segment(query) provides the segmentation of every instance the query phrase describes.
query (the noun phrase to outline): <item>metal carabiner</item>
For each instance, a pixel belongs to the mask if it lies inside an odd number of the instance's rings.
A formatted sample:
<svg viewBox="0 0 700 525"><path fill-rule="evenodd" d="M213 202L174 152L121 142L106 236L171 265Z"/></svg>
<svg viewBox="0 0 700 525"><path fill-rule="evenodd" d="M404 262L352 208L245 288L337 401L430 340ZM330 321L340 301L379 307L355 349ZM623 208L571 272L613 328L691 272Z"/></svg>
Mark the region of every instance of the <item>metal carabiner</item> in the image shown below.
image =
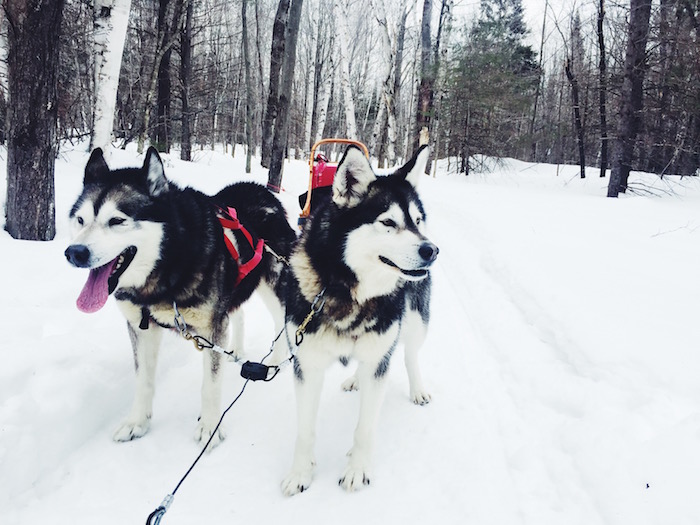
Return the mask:
<svg viewBox="0 0 700 525"><path fill-rule="evenodd" d="M307 326L314 316L321 311L325 304L325 296L326 288L324 287L315 297L311 305L310 311L295 332L295 342L296 346L300 346L303 341L304 334Z"/></svg>
<svg viewBox="0 0 700 525"><path fill-rule="evenodd" d="M178 310L176 302L173 302L173 307L175 315L174 318L174 322L180 334L187 338L185 334L187 333L187 326L183 315Z"/></svg>

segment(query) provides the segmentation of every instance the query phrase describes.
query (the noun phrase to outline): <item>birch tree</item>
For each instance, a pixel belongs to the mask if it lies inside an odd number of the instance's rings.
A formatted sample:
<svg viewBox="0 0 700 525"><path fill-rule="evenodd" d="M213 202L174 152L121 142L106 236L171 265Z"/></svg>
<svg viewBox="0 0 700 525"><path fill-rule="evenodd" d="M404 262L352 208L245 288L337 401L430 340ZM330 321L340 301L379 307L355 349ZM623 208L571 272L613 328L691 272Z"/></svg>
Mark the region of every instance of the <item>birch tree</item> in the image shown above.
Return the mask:
<svg viewBox="0 0 700 525"><path fill-rule="evenodd" d="M319 61L319 47L318 43L319 23L319 19L316 9L310 9L310 27L308 49L309 64L306 68L305 97L304 137L302 146L305 151L311 147L311 137L316 98L315 97L316 65Z"/></svg>
<svg viewBox="0 0 700 525"><path fill-rule="evenodd" d="M402 0L395 10L399 13L396 22L391 24L387 17L387 10L383 0L373 0L372 7L380 27L385 51L385 64L386 72L382 84L379 109L372 136L373 155L377 155L375 149L378 138L385 120L387 141L386 146L387 159L390 165L395 164L396 152L397 128L396 90L397 86L397 76L400 76L400 56L403 52L403 42L399 37L404 29L410 9L408 0Z"/></svg>
<svg viewBox="0 0 700 525"><path fill-rule="evenodd" d="M321 80L321 85L319 89L319 95L318 99L315 123L316 127L316 131L314 143L324 138L324 131L327 119L328 109L330 99L334 80L336 76L336 65L333 59L333 52L331 52L329 59L330 66ZM331 35L330 46L332 51L335 45L333 35Z"/></svg>
<svg viewBox="0 0 700 525"><path fill-rule="evenodd" d="M453 0L442 0L438 29L435 48L434 60L437 71L436 86L435 116L433 126L431 155L434 159L433 176L435 176L439 154L440 124L442 105L444 99L447 95L446 85L447 59L452 27Z"/></svg>
<svg viewBox="0 0 700 525"><path fill-rule="evenodd" d="M131 6L131 0L94 0L94 51L95 63L93 117L93 124L90 145L90 149L101 148L108 159L110 154L116 102L122 58L128 23L129 14Z"/></svg>
<svg viewBox="0 0 700 525"><path fill-rule="evenodd" d="M0 9L0 121L6 122L7 112L7 105L9 89L8 82L8 73L7 68L9 44L7 30L7 18L4 9ZM6 126L0 126L0 144L5 144L6 140Z"/></svg>
<svg viewBox="0 0 700 525"><path fill-rule="evenodd" d="M334 0L334 7L337 41L337 51L339 59L339 65L340 81L343 94L344 110L346 125L346 130L347 138L357 140L357 128L355 114L355 105L351 87L348 50L349 50L349 30L347 22L348 16L345 3L340 0Z"/></svg>
<svg viewBox="0 0 700 525"><path fill-rule="evenodd" d="M414 137L413 146L414 151L418 149L420 134L425 129L429 131L432 112L432 107L435 72L431 60L431 30L432 0L424 0L421 25L421 46L420 79L416 119L416 133ZM430 169L427 165L425 169Z"/></svg>

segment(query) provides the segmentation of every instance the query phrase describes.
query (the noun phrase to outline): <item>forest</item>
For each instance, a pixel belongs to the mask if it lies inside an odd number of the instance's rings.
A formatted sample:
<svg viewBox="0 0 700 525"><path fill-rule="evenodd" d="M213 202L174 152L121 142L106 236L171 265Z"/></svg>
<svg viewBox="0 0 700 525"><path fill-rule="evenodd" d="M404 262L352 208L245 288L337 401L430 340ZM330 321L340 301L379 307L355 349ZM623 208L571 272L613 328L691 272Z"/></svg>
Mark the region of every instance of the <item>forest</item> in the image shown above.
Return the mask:
<svg viewBox="0 0 700 525"><path fill-rule="evenodd" d="M582 166L600 166L600 176L610 176L608 197L625 191L628 170L685 176L697 175L700 162L700 46L698 42L700 0L582 0L561 8L561 2L542 0L543 12L537 34L525 25L523 0L346 0L58 0L48 3L35 0L3 0L1 49L6 55L0 75L0 117L7 122L0 139L8 144L8 231L12 232L11 208L14 204L13 164L25 154L28 134L51 146L43 162L48 165L62 141L90 140L91 147L149 143L164 152L179 148L181 159L190 160L193 149L244 143L248 153L270 168L269 188L279 187L284 157L304 157L315 140L324 137L348 137L363 141L380 166L391 165L412 154L422 134L432 145L433 158L449 158L456 172L468 175L483 156ZM97 71L107 55L117 57L117 75ZM114 84L113 106L105 104L100 91L102 84ZM45 60L34 70L23 63L40 54ZM121 38L115 30L120 12L126 28ZM19 129L33 121L44 133ZM45 45L44 55L31 47ZM45 85L42 93L28 85ZM49 104L36 104L46 96Z"/></svg>

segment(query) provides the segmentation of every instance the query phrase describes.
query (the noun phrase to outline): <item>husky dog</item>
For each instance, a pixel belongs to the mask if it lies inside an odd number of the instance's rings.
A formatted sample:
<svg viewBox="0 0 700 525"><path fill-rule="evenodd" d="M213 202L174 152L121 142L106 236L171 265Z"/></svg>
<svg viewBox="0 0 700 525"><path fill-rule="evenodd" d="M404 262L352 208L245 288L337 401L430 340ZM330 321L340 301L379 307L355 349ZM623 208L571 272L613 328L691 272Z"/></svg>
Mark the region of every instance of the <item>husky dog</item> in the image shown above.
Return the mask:
<svg viewBox="0 0 700 525"><path fill-rule="evenodd" d="M415 187L427 164L428 150L425 146L405 165L389 176L376 176L361 149L350 146L339 164L332 188L332 200L312 214L290 259L291 270L286 287L286 333L291 345L298 342L294 360L298 431L292 469L282 483L283 492L288 496L304 491L312 483L313 453L316 420L325 369L334 361L355 358L359 363L356 375L345 387L359 387L361 399L360 414L348 465L340 480L340 485L350 491L369 484L375 422L382 402L386 374L390 359L401 337L406 342L406 358L412 399L421 405L431 399L423 388L416 362L416 353L425 336L428 314L430 284L429 269L438 254L438 248L425 236L425 213Z"/></svg>
<svg viewBox="0 0 700 525"><path fill-rule="evenodd" d="M180 189L166 179L162 162L156 150L149 147L142 167L110 170L99 148L93 152L85 168L84 188L69 214L76 235L64 255L73 266L90 269L87 281L77 300L77 307L84 312L95 312L104 306L110 294L114 295L126 320L135 360L136 390L131 412L115 432L115 441L126 441L143 436L150 427L157 353L163 330L176 327L175 310L179 311L190 333L237 354L242 344L241 330L236 330L227 346L229 318L235 326L240 321L238 309L257 288L264 292L263 297L268 306L278 309L277 323L281 326L283 314L275 293L283 263L262 248L262 240L281 256L288 256L296 237L279 202L265 187L252 183L239 183L228 186L212 197L190 188ZM204 354L204 370L201 414L194 438L203 444L211 437L219 418L221 373L221 354L208 349ZM234 209L244 229L235 232L224 227L220 219L221 209ZM211 442L214 446L224 437L220 430ZM253 269L250 263L254 258L260 262ZM240 256L234 258L227 244Z"/></svg>

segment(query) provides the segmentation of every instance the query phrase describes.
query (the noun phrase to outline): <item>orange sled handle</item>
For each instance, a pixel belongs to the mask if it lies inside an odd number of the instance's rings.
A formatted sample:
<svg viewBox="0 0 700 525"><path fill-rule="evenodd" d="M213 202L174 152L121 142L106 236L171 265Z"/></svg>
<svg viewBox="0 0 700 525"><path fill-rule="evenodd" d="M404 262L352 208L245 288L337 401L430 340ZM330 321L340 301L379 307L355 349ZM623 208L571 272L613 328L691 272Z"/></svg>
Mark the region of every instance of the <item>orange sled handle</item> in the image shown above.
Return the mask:
<svg viewBox="0 0 700 525"><path fill-rule="evenodd" d="M307 219L310 213L311 203L311 196L313 188L314 174L314 163L316 148L325 144L339 144L354 145L363 151L363 152L369 160L369 155L368 148L363 143L356 140L340 138L328 138L317 141L312 147L309 158L309 183L306 201L300 216L301 219Z"/></svg>

